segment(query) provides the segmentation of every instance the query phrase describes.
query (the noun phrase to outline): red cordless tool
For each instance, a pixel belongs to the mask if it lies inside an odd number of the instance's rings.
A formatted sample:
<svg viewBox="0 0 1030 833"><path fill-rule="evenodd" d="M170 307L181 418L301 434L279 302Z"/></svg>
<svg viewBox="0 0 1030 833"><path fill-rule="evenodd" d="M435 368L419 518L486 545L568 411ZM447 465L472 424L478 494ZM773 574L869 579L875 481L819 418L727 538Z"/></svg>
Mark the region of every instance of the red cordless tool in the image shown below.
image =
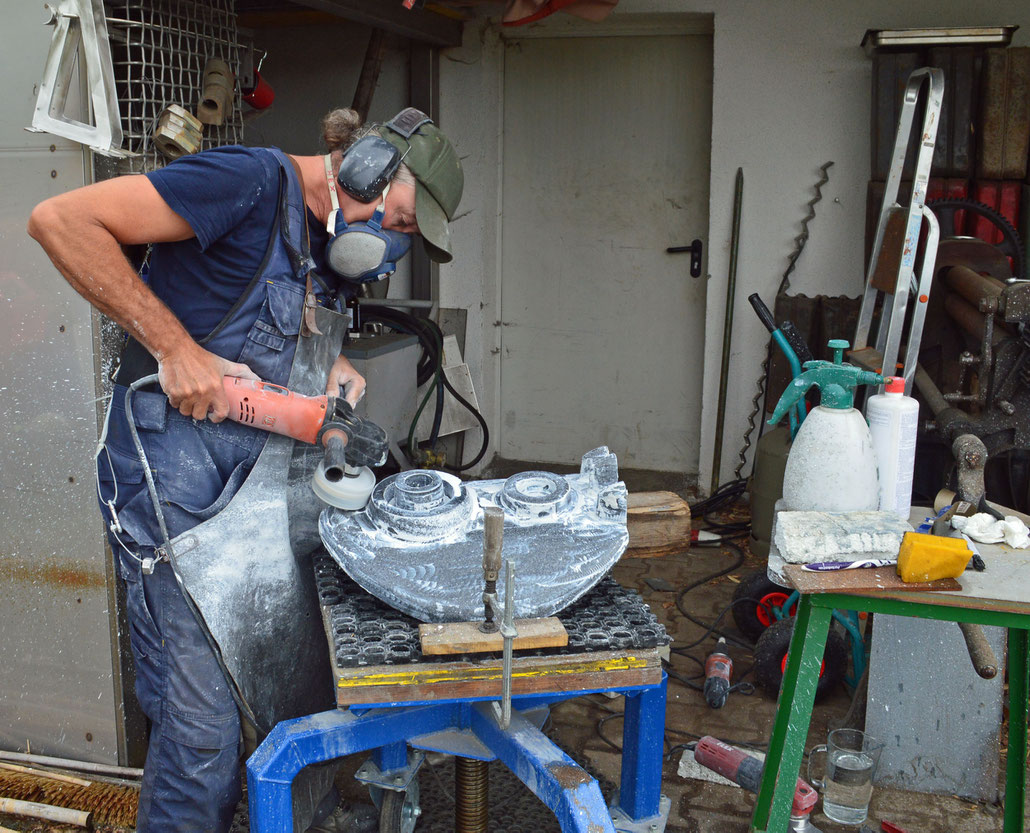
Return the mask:
<svg viewBox="0 0 1030 833"><path fill-rule="evenodd" d="M751 792L759 792L764 764L759 759L738 750L711 736L705 736L699 740L694 752L695 760L700 764L714 771ZM791 813L790 830L794 833L820 833L819 829L811 824L810 815L818 800L818 792L803 779L798 778Z"/></svg>
<svg viewBox="0 0 1030 833"><path fill-rule="evenodd" d="M733 667L732 659L725 653L726 641L724 637L720 637L715 651L708 655L704 666L705 678L703 691L707 704L712 708L722 708L725 704L730 690Z"/></svg>
<svg viewBox="0 0 1030 833"><path fill-rule="evenodd" d="M265 382L224 376L223 387L229 402L228 418L236 422L292 438L301 442L325 446L325 459L315 476L314 491L326 502L344 509L360 508L353 504L368 483L374 486L374 478L364 467L381 465L385 461L388 449L388 436L380 426L353 413L352 406L342 397L300 395L281 386Z"/></svg>

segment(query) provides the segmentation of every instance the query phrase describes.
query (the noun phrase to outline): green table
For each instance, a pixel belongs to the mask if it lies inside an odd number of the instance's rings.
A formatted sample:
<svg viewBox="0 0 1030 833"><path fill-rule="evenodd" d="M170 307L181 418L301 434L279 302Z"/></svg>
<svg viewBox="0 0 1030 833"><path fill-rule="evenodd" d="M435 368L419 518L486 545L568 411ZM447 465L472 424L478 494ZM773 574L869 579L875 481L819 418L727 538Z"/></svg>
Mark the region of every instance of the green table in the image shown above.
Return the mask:
<svg viewBox="0 0 1030 833"><path fill-rule="evenodd" d="M754 833L785 833L788 829L792 800L807 738L821 662L833 609L864 611L937 620L974 623L1008 628L1009 721L1004 824L1004 833L1023 833L1026 782L1028 681L1030 665L1030 552L1012 550L1004 546L978 545L988 568L983 574L967 570L959 580L963 590L950 592L890 590L834 592L834 574L824 574L820 583L824 589L802 592L764 772L750 830Z"/></svg>

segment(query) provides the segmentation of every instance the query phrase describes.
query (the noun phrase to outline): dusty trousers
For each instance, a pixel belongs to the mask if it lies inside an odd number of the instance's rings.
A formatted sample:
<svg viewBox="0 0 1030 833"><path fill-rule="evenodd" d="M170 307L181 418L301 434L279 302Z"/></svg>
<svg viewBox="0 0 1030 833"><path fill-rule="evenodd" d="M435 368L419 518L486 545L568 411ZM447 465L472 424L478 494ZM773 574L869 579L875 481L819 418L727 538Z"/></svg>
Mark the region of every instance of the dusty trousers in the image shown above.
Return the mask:
<svg viewBox="0 0 1030 833"><path fill-rule="evenodd" d="M114 539L112 543L125 584L130 643L136 671L135 692L151 726L136 828L139 833L176 830L185 833L220 833L229 829L236 806L241 799L240 758L242 747L239 712L223 673L210 646L187 603L167 561L157 564L152 575L145 575L139 562ZM141 557L153 556L153 550L140 548Z"/></svg>

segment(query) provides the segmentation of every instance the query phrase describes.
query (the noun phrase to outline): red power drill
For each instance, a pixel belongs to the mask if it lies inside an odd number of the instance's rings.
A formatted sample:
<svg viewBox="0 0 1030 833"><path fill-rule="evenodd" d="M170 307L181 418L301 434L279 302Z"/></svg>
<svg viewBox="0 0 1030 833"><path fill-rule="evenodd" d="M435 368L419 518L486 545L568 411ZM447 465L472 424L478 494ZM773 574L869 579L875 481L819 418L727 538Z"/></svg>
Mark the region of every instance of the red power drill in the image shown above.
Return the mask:
<svg viewBox="0 0 1030 833"><path fill-rule="evenodd" d="M725 652L726 641L725 637L720 637L715 650L707 657L704 668L705 678L703 691L707 704L712 708L718 709L725 705L731 686L731 681L733 666L732 660Z"/></svg>
<svg viewBox="0 0 1030 833"><path fill-rule="evenodd" d="M695 760L700 764L716 772L747 790L757 793L760 787L764 763L757 758L738 750L711 736L705 736L699 740L694 752ZM791 813L790 830L794 833L820 833L819 829L811 824L810 815L818 800L818 792L805 781L798 777Z"/></svg>

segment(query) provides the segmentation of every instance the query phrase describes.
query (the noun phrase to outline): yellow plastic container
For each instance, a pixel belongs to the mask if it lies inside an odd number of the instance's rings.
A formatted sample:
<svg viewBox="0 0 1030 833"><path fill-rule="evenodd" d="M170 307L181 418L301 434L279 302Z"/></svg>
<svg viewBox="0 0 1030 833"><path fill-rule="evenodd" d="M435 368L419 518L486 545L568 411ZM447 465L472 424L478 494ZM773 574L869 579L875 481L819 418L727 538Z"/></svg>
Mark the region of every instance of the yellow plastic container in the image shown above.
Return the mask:
<svg viewBox="0 0 1030 833"><path fill-rule="evenodd" d="M898 558L897 571L903 582L926 582L944 578L956 578L962 574L973 554L963 539L908 532L904 536Z"/></svg>

